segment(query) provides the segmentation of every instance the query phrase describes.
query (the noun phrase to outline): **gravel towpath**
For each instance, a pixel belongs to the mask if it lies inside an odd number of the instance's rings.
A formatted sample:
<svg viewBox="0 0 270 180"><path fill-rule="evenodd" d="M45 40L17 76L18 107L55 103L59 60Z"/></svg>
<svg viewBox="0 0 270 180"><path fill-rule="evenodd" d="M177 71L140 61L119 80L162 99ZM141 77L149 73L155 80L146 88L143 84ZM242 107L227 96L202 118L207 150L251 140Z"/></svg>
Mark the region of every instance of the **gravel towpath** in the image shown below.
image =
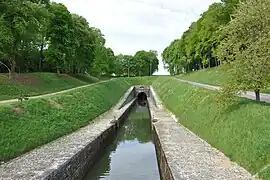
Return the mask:
<svg viewBox="0 0 270 180"><path fill-rule="evenodd" d="M222 89L218 86L209 85L195 82L181 79L176 78L177 80L181 82L186 83L200 87L211 90L220 90ZM253 92L250 91L245 94L241 94L241 97L247 98L252 100L256 100L256 97L254 92ZM264 102L270 103L270 94L261 93L260 96L261 94L261 101L266 101Z"/></svg>

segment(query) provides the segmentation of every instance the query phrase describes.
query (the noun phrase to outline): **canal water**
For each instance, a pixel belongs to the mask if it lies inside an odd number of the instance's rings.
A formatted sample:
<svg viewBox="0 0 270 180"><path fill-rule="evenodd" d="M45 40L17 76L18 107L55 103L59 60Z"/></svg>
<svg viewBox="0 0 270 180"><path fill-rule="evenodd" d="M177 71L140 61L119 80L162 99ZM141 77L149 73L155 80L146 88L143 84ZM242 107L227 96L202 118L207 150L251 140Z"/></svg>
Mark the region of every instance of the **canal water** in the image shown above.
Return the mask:
<svg viewBox="0 0 270 180"><path fill-rule="evenodd" d="M89 170L89 171L83 180L98 180L102 179L107 180L160 180L157 161L155 150L155 148L152 140L151 123L147 106L142 106L136 105L132 110L130 114L125 121L123 125L119 130L114 141L106 148L102 155L99 159Z"/></svg>

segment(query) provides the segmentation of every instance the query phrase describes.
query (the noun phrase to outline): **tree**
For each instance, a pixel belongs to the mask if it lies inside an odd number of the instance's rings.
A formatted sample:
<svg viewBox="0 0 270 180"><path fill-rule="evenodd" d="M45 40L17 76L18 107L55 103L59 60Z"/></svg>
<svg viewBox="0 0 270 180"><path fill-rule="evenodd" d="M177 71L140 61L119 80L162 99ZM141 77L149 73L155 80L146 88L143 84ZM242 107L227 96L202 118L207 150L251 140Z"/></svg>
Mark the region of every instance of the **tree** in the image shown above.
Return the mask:
<svg viewBox="0 0 270 180"><path fill-rule="evenodd" d="M224 55L225 56L230 77L227 83L226 87L230 86L233 92L253 90L256 95L256 100L260 102L260 91L269 87L270 83L270 54L269 49L270 37L269 33L270 29L270 0L247 0L246 3L241 4L236 12L233 19L224 30L227 36L220 48L219 55L221 59Z"/></svg>
<svg viewBox="0 0 270 180"><path fill-rule="evenodd" d="M25 49L25 46L35 44L37 36L40 30L44 18L41 18L46 15L46 10L45 6L28 1L24 0L11 0L9 1L4 1L1 5L1 14L0 12L1 18L1 25L4 29L3 28L4 34L8 37L1 38L1 45L3 50L1 53L1 58L8 62L10 66L10 71L12 75L15 73L15 69L17 64L22 60L20 57Z"/></svg>
<svg viewBox="0 0 270 180"><path fill-rule="evenodd" d="M94 27L90 27L86 19L81 16L75 14L71 14L65 6L48 0L4 0L0 5L0 70L4 72L8 72L13 75L15 71L22 72L26 72L47 71L51 72L76 74L81 73L88 73L92 72L98 75L111 75L115 69L115 58L113 50L105 47L105 38L100 29Z"/></svg>
<svg viewBox="0 0 270 180"><path fill-rule="evenodd" d="M73 23L71 14L63 4L52 3L50 7L50 22L48 28L48 50L46 56L48 61L54 66L57 71L58 74L60 74L61 67L65 67L68 63L69 59L69 57L72 57L72 52L71 47L72 41L73 29Z"/></svg>
<svg viewBox="0 0 270 180"><path fill-rule="evenodd" d="M193 70L199 70L203 68L208 68L220 65L221 61L217 57L217 50L219 46L221 41L225 38L225 34L221 33L221 29L225 26L230 22L232 13L234 12L239 3L239 0L224 0L220 3L214 3L210 5L207 11L203 13L197 21L192 23L187 31L183 33L181 38L173 41L167 48L165 48L162 54L163 62L170 73L174 75L185 72L189 72Z"/></svg>
<svg viewBox="0 0 270 180"><path fill-rule="evenodd" d="M108 68L107 75L110 76L115 72L116 64L116 58L112 49L111 48L107 48L108 63L109 67Z"/></svg>
<svg viewBox="0 0 270 180"><path fill-rule="evenodd" d="M11 78L11 71L10 69L4 60L8 59L8 55L5 50L10 46L12 45L13 37L11 31L6 24L6 23L3 18L3 15L0 19L0 51L0 66L3 66L8 70L9 74L9 78ZM2 60L4 61L1 61Z"/></svg>
<svg viewBox="0 0 270 180"><path fill-rule="evenodd" d="M135 76L136 72L135 61L134 57L130 55L126 55L120 54L116 56L115 63L115 74L118 76Z"/></svg>
<svg viewBox="0 0 270 180"><path fill-rule="evenodd" d="M151 76L154 72L158 70L159 61L157 58L155 51L148 51L150 52L144 51L142 50L137 52L134 57L134 67L136 70L137 71L133 73L136 75L143 76Z"/></svg>
<svg viewBox="0 0 270 180"><path fill-rule="evenodd" d="M73 73L73 74L77 73L81 73L90 72L91 70L92 65L94 57L94 53L92 49L92 47L95 42L95 40L91 29L86 19L81 16L74 14L72 14L72 18L74 25L72 40L73 48L72 59L70 63L69 64L69 73Z"/></svg>

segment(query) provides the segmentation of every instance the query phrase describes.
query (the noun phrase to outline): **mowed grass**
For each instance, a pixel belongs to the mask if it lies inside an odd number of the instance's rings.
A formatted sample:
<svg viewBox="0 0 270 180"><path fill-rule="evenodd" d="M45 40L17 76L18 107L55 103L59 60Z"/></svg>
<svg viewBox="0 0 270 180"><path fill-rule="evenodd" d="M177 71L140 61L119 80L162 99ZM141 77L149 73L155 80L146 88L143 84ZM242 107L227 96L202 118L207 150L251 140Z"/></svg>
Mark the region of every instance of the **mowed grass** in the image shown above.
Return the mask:
<svg viewBox="0 0 270 180"><path fill-rule="evenodd" d="M178 78L187 80L204 84L212 85L217 86L222 86L222 84L226 83L226 82L229 77L225 69L221 67L215 67L211 68L201 70L189 73L176 76ZM270 88L266 89L264 89L263 88L262 93L265 93L270 94ZM249 90L252 91L254 90Z"/></svg>
<svg viewBox="0 0 270 180"><path fill-rule="evenodd" d="M216 103L216 92L197 87L184 83L180 83L176 80L171 78L161 78L153 84L156 90L166 107L178 117L180 123L198 135L212 145L224 153L228 157L242 166L252 173L255 174L265 166L270 163L270 104L257 103L253 101L241 98L238 105L226 111L221 109ZM265 179L270 179L269 167L259 175Z"/></svg>
<svg viewBox="0 0 270 180"><path fill-rule="evenodd" d="M80 80L89 84L100 82L101 81L97 78L93 76L89 75L76 75L72 76L74 77L79 80Z"/></svg>
<svg viewBox="0 0 270 180"><path fill-rule="evenodd" d="M77 130L77 129L86 125L97 116L109 110L112 106L118 102L120 98L127 90L130 86L129 84L116 78L116 80L105 82L69 92L64 94L52 96L48 98L44 98L26 101L19 103L0 105L0 160L7 160L18 156L39 146L54 140L62 136Z"/></svg>
<svg viewBox="0 0 270 180"><path fill-rule="evenodd" d="M213 67L215 68L210 68L197 71L191 72L192 73L183 74L176 77L183 79L200 83L212 85L218 85L218 86L225 82L228 78L228 76L225 70L220 67Z"/></svg>
<svg viewBox="0 0 270 180"><path fill-rule="evenodd" d="M16 98L24 96L31 96L49 93L55 92L72 88L85 85L96 82L96 80L91 80L91 82L89 77L83 77L81 76L77 78L66 75L59 75L52 73L30 73L28 74L24 74L16 75L16 76L13 80L9 80L7 76L2 74L0 74L0 100L4 100Z"/></svg>
<svg viewBox="0 0 270 180"><path fill-rule="evenodd" d="M138 77L122 78L118 78L128 83L133 86L138 85L151 85L157 80L159 76L147 76L143 77Z"/></svg>
<svg viewBox="0 0 270 180"><path fill-rule="evenodd" d="M268 168L262 172L260 174L259 172L259 176L263 179L266 180L270 179L270 168L268 165Z"/></svg>

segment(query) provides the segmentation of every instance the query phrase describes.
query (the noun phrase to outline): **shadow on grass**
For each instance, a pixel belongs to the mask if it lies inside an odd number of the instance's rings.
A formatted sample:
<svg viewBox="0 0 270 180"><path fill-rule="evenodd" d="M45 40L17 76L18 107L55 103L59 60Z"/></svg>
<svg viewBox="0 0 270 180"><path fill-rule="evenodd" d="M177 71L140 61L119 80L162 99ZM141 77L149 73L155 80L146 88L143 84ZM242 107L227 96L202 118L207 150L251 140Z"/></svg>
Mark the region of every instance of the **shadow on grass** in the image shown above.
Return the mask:
<svg viewBox="0 0 270 180"><path fill-rule="evenodd" d="M264 102L265 101L257 102L258 101L242 98L240 98L239 101L236 102L230 105L229 104L226 108L225 107L223 112L226 113L230 113L241 108L241 107L246 106L251 104L263 106L269 106L270 108L270 103Z"/></svg>

